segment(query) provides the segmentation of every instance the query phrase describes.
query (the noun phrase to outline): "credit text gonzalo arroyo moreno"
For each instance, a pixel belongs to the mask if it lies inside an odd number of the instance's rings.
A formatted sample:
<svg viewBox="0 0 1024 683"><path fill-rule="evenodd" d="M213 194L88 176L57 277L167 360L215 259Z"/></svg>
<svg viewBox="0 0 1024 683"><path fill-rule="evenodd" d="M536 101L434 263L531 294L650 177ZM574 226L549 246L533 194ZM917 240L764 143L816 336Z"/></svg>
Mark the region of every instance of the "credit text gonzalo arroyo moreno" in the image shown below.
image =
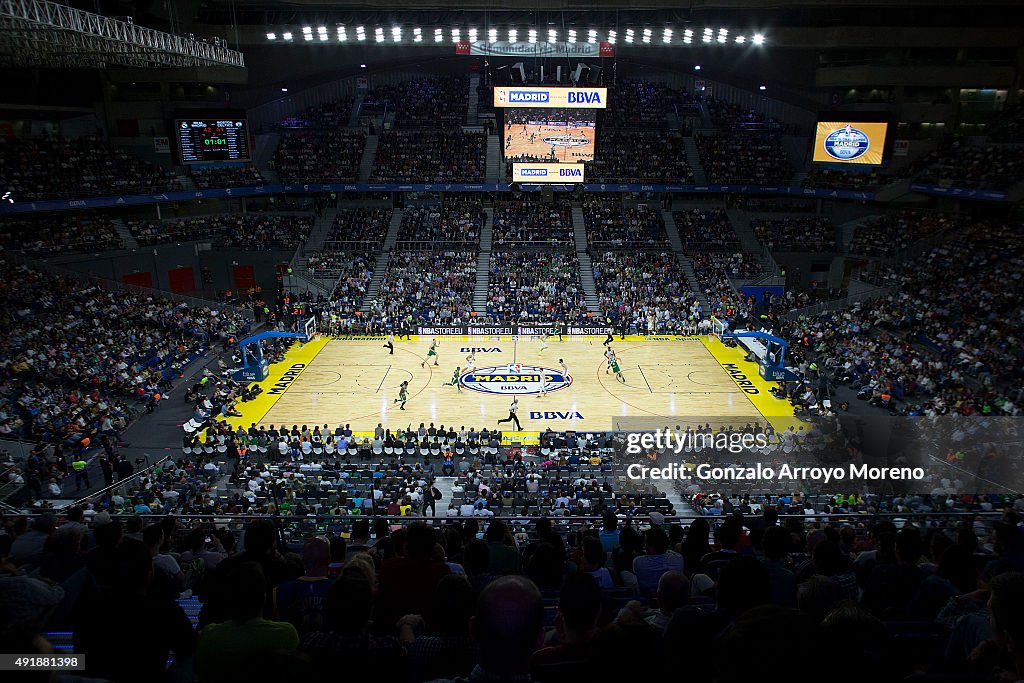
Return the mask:
<svg viewBox="0 0 1024 683"><path fill-rule="evenodd" d="M849 480L923 480L926 476L924 469L919 467L873 467L866 465L851 464L843 466L817 467L794 466L786 464L771 466L760 463L750 466L723 466L704 463L696 466L675 463L661 467L649 467L635 463L627 466L627 476L632 479L670 480L674 479L728 481L776 481L787 482L810 481L821 483Z"/></svg>

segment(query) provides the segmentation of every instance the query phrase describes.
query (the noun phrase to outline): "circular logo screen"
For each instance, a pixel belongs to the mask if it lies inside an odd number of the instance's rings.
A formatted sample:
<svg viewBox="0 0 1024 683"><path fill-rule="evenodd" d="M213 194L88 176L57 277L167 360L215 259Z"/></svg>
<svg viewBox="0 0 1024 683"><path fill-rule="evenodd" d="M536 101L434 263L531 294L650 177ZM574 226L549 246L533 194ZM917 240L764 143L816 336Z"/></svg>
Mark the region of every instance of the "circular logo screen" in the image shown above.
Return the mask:
<svg viewBox="0 0 1024 683"><path fill-rule="evenodd" d="M870 145L870 141L867 135L859 130L849 125L842 128L832 131L825 139L823 144L826 152L835 159L842 161L849 161L859 158L867 152Z"/></svg>
<svg viewBox="0 0 1024 683"><path fill-rule="evenodd" d="M483 393L505 395L520 395L539 394L542 389L548 393L568 387L572 382L571 376L554 369L518 364L510 364L503 366L485 367L463 373L460 378L461 384L468 389Z"/></svg>

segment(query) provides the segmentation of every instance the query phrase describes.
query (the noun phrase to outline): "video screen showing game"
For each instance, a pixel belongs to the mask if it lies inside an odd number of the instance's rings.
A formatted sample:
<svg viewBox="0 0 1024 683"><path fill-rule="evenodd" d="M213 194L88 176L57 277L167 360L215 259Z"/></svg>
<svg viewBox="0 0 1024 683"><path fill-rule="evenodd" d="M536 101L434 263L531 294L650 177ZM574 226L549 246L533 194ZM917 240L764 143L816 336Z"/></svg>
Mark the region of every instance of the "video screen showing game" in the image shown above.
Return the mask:
<svg viewBox="0 0 1024 683"><path fill-rule="evenodd" d="M594 159L596 136L596 109L577 109L511 108L504 110L504 157L509 158L527 158L565 162L590 161Z"/></svg>

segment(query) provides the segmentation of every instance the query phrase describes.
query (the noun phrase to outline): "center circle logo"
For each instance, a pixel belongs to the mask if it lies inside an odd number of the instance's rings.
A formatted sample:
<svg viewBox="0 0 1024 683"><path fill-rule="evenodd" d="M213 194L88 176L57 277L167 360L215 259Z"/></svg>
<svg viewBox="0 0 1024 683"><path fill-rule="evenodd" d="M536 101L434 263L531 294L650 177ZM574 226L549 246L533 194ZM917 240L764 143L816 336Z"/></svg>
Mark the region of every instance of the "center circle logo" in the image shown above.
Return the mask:
<svg viewBox="0 0 1024 683"><path fill-rule="evenodd" d="M589 139L584 136L568 135L560 135L556 136L547 136L543 138L543 142L549 145L570 147L579 146L583 146L589 144Z"/></svg>
<svg viewBox="0 0 1024 683"><path fill-rule="evenodd" d="M869 149L870 141L867 135L859 130L849 125L831 132L824 140L823 144L826 152L835 159L842 161L850 161L864 155Z"/></svg>
<svg viewBox="0 0 1024 683"><path fill-rule="evenodd" d="M509 364L509 365L485 367L463 373L459 379L464 388L482 393L501 395L528 395L541 393L542 387L547 394L571 386L572 377L554 369L522 364Z"/></svg>

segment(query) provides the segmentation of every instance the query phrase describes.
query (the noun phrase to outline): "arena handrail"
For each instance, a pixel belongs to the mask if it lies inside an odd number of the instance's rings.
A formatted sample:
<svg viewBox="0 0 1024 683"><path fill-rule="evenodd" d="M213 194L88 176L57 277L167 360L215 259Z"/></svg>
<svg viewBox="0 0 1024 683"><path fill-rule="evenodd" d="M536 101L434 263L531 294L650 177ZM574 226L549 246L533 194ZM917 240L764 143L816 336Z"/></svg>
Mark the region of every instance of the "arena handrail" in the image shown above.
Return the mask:
<svg viewBox="0 0 1024 683"><path fill-rule="evenodd" d="M113 491L149 474L156 467L170 460L171 456L168 455L129 476L119 480L112 484L63 506L57 510L62 511L87 503L90 499L101 498L105 493Z"/></svg>

